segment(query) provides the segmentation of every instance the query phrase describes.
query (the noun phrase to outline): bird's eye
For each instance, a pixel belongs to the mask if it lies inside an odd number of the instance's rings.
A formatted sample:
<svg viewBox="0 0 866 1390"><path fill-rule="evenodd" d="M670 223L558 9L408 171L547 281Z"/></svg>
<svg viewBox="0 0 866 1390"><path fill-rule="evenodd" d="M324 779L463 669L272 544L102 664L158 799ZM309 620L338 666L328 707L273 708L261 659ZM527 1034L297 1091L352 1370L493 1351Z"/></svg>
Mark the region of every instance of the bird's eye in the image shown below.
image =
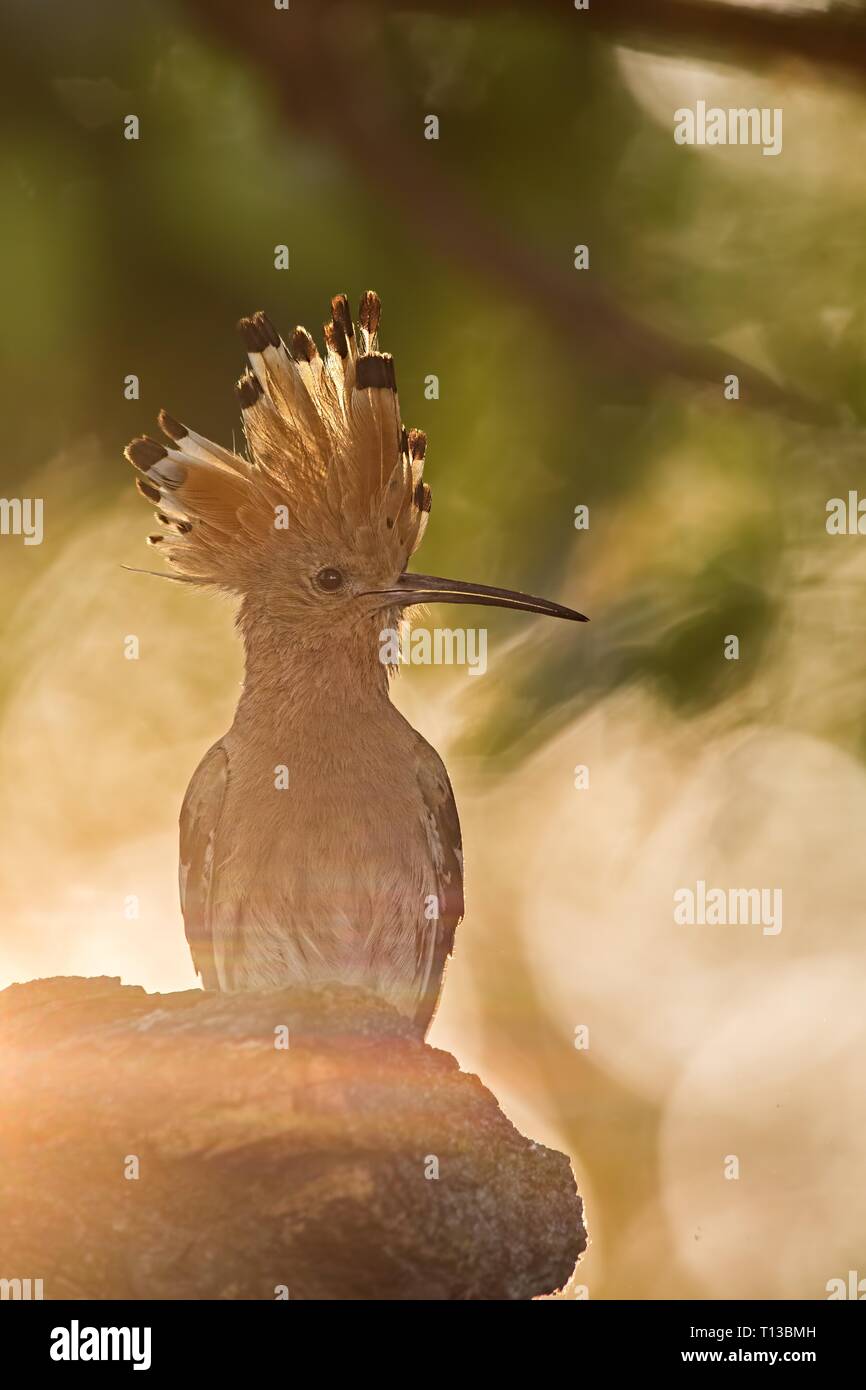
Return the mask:
<svg viewBox="0 0 866 1390"><path fill-rule="evenodd" d="M315 581L318 587L327 592L334 592L338 590L343 586L344 580L344 576L338 569L327 567L319 571L315 577Z"/></svg>

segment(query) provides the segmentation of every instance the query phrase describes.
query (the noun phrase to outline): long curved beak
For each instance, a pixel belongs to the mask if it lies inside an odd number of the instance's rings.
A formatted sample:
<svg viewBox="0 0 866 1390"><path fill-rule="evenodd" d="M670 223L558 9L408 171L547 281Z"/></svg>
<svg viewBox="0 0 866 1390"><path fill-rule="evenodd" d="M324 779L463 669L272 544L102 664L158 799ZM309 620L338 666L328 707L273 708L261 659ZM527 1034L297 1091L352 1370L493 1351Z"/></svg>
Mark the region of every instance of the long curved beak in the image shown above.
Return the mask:
<svg viewBox="0 0 866 1390"><path fill-rule="evenodd" d="M396 605L405 608L417 604L439 602L493 606L541 614L582 622L590 621L585 615L557 603L517 591L464 581L458 581L407 572L401 575L393 588L375 592L383 599L383 606Z"/></svg>

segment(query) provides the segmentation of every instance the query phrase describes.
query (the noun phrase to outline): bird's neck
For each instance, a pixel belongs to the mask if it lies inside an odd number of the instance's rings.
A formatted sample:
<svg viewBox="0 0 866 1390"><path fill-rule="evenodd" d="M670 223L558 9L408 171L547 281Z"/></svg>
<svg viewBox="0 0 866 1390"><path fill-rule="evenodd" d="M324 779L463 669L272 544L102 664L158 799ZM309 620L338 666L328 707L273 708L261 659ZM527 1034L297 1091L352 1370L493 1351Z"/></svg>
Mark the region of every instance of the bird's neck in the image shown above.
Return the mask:
<svg viewBox="0 0 866 1390"><path fill-rule="evenodd" d="M328 719L333 729L335 719L348 721L390 709L387 668L380 660L379 633L383 623L372 619L347 632L313 636L276 620L260 607L245 600L237 618L245 649L245 678L234 727L291 724Z"/></svg>

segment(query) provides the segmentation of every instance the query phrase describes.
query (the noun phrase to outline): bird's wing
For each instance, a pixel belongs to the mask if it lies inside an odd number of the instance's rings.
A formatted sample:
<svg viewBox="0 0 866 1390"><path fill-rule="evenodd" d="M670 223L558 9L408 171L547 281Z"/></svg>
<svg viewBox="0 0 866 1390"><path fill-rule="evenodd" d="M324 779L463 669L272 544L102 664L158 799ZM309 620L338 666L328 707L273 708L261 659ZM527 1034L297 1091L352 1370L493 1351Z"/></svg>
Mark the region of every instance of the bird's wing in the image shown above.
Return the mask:
<svg viewBox="0 0 866 1390"><path fill-rule="evenodd" d="M219 982L214 958L211 910L217 833L228 780L228 755L218 742L207 753L194 774L184 799L180 815L180 895L186 935L195 968L205 989L219 989Z"/></svg>
<svg viewBox="0 0 866 1390"><path fill-rule="evenodd" d="M462 837L454 796L446 770L435 750L418 735L418 779L424 805L423 817L430 849L434 878L431 895L438 899L438 916L429 916L425 911L417 931L417 968L418 1004L413 1018L424 1036L431 1023L439 1000L446 962L453 948L456 929L464 914Z"/></svg>

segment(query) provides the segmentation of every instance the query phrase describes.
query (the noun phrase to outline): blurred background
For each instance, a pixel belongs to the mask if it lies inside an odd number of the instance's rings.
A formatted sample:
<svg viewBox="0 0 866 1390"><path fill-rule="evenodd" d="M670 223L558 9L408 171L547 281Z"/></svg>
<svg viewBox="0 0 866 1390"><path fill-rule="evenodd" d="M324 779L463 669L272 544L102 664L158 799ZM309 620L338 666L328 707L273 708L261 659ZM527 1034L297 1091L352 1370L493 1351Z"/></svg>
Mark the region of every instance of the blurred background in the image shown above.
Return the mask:
<svg viewBox="0 0 866 1390"><path fill-rule="evenodd" d="M1 536L0 748L2 867L0 984L58 973L113 974L156 991L193 985L176 893L176 816L193 767L231 720L242 668L229 603L120 569L154 562L143 541L152 524L120 453L165 408L217 441L241 440L232 386L244 363L234 321L261 306L285 333L299 321L319 337L331 294L376 288L383 298L382 346L395 354L404 422L426 429L434 508L419 567L549 594L592 615L581 630L479 609L490 634L489 671L409 667L394 686L401 709L447 759L464 825L468 908L432 1038L485 1080L521 1129L572 1156L592 1243L565 1298L824 1298L830 1278L866 1277L863 868L866 734L862 608L866 538L826 533L826 503L862 486L866 437L866 16L859 5L607 0L582 13L566 0L523 5L438 3L242 5L239 0L112 4L9 0L3 12L3 264L4 496L44 498L44 543ZM673 112L696 104L783 108L783 150L675 145ZM702 878L711 886L783 889L783 929L675 925L671 895ZM726 374L739 375L740 399L724 399ZM578 244L589 246L589 269L573 268ZM127 115L139 117L139 139L123 138ZM289 270L273 267L278 244L289 247ZM739 637L739 660L723 656L729 634Z"/></svg>

